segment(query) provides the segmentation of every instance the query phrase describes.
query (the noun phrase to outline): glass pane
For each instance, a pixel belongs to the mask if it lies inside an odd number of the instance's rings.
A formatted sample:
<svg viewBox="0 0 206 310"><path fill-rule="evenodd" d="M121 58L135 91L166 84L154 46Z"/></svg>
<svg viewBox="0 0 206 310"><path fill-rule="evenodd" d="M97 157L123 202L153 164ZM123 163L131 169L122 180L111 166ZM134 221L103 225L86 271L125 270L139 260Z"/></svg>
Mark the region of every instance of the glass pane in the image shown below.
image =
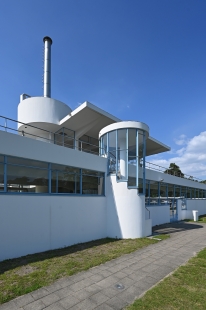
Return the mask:
<svg viewBox="0 0 206 310"><path fill-rule="evenodd" d="M52 171L52 193L74 193L79 192L76 190L77 184L75 183L79 183L79 179L80 179L79 175L75 174L72 174L65 171Z"/></svg>
<svg viewBox="0 0 206 310"><path fill-rule="evenodd" d="M68 137L74 138L74 131L66 128L64 126L64 132L65 138Z"/></svg>
<svg viewBox="0 0 206 310"><path fill-rule="evenodd" d="M4 189L4 164L0 164L0 191L3 191Z"/></svg>
<svg viewBox="0 0 206 310"><path fill-rule="evenodd" d="M203 190L201 189L199 189L199 198L203 198Z"/></svg>
<svg viewBox="0 0 206 310"><path fill-rule="evenodd" d="M195 189L195 198L199 198L199 189Z"/></svg>
<svg viewBox="0 0 206 310"><path fill-rule="evenodd" d="M204 189L203 191L203 197L205 200L206 196L206 191Z"/></svg>
<svg viewBox="0 0 206 310"><path fill-rule="evenodd" d="M180 187L179 186L175 186L175 197L178 198L180 197Z"/></svg>
<svg viewBox="0 0 206 310"><path fill-rule="evenodd" d="M21 165L35 167L41 168L48 169L48 163L43 162L34 160L26 159L15 157L8 156L7 159L8 163L19 165Z"/></svg>
<svg viewBox="0 0 206 310"><path fill-rule="evenodd" d="M185 197L190 198L191 198L191 188L188 187L187 190L187 196Z"/></svg>
<svg viewBox="0 0 206 310"><path fill-rule="evenodd" d="M46 170L34 168L22 167L10 165L8 163L7 170L7 191L12 192L23 192L44 193L48 193L48 171Z"/></svg>
<svg viewBox="0 0 206 310"><path fill-rule="evenodd" d="M195 198L195 189L193 187L191 190L191 198Z"/></svg>
<svg viewBox="0 0 206 310"><path fill-rule="evenodd" d="M56 164L51 164L51 168L52 170L65 171L67 173L75 173L79 174L80 173L80 169L78 168L73 167L69 166L62 165Z"/></svg>
<svg viewBox="0 0 206 310"><path fill-rule="evenodd" d="M103 155L107 155L107 134L105 134L102 138L102 146L103 150L102 151Z"/></svg>
<svg viewBox="0 0 206 310"><path fill-rule="evenodd" d="M136 150L136 136L137 132L136 129L128 129L128 186L132 186L134 187L136 186L136 182L137 166L138 162Z"/></svg>
<svg viewBox="0 0 206 310"><path fill-rule="evenodd" d="M149 186L149 181L146 180L146 185L145 192L146 190L145 195L145 204L148 205L149 205L150 201L150 197Z"/></svg>
<svg viewBox="0 0 206 310"><path fill-rule="evenodd" d="M138 185L138 192L141 194L143 194L143 179L140 179L139 177L138 182L139 182Z"/></svg>
<svg viewBox="0 0 206 310"><path fill-rule="evenodd" d="M155 205L159 203L159 199L158 186L158 182L152 181L150 181L150 205Z"/></svg>
<svg viewBox="0 0 206 310"><path fill-rule="evenodd" d="M181 197L183 198L187 197L187 193L186 190L187 188L183 186L181 186Z"/></svg>
<svg viewBox="0 0 206 310"><path fill-rule="evenodd" d="M168 198L167 195L167 184L165 183L160 183L160 203L162 204L166 204L168 203L167 198Z"/></svg>
<svg viewBox="0 0 206 310"><path fill-rule="evenodd" d="M125 129L121 129L119 130L118 131L118 176L119 180L126 181L127 179L127 148L126 144L127 138L127 130Z"/></svg>
<svg viewBox="0 0 206 310"><path fill-rule="evenodd" d="M100 182L100 178L94 176L90 176L84 175L82 177L82 194L97 195L101 195L99 194L102 190L102 188L103 182L101 186Z"/></svg>
<svg viewBox="0 0 206 310"><path fill-rule="evenodd" d="M104 177L99 177L98 184L98 195L104 195Z"/></svg>
<svg viewBox="0 0 206 310"><path fill-rule="evenodd" d="M133 177L129 176L128 179L128 187L136 187L136 177Z"/></svg>
<svg viewBox="0 0 206 310"><path fill-rule="evenodd" d="M143 131L139 130L138 131L138 154L140 161L141 159L142 157L143 159Z"/></svg>
<svg viewBox="0 0 206 310"><path fill-rule="evenodd" d="M4 156L2 155L0 155L0 162L4 163Z"/></svg>
<svg viewBox="0 0 206 310"><path fill-rule="evenodd" d="M168 197L169 199L173 199L174 197L174 185L168 184Z"/></svg>

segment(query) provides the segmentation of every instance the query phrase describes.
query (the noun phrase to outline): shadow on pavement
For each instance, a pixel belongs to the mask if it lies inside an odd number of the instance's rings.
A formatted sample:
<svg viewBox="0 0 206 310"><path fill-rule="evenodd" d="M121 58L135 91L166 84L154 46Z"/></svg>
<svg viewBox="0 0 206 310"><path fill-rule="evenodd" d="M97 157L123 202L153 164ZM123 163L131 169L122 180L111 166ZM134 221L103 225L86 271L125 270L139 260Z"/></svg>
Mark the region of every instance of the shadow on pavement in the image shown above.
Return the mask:
<svg viewBox="0 0 206 310"><path fill-rule="evenodd" d="M189 223L182 221L181 222L171 223L155 226L152 229L153 234L170 234L182 231L190 230L195 229L199 229L204 227L202 225L198 223L199 224L193 223Z"/></svg>

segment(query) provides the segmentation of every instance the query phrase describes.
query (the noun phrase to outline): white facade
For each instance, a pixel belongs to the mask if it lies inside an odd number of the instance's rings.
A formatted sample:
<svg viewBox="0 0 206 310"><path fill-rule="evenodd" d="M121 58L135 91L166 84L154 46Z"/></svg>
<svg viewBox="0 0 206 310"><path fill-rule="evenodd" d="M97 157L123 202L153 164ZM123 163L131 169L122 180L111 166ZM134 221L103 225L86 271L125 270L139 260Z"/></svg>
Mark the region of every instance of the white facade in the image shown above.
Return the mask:
<svg viewBox="0 0 206 310"><path fill-rule="evenodd" d="M31 97L22 94L18 108L18 117L17 134L11 133L5 124L5 130L0 132L0 260L12 258L43 251L64 247L74 244L107 237L116 238L139 238L151 235L153 226L167 223L173 220L181 220L192 217L192 210L198 210L199 215L206 214L206 185L189 179L178 177L146 168L145 163L145 157L170 150L168 146L151 137L148 125L137 121L122 121L105 111L86 101L73 111L64 103L49 97ZM44 86L49 90L45 94L50 94L50 84Z"/></svg>

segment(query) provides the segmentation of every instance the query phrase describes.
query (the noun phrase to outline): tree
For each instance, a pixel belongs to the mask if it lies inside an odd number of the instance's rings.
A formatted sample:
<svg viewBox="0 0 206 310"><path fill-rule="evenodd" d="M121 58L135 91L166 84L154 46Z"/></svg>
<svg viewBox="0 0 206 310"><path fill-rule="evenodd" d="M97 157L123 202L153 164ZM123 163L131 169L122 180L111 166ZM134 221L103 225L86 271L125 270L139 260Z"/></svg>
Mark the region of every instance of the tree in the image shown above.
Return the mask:
<svg viewBox="0 0 206 310"><path fill-rule="evenodd" d="M164 173L170 174L176 176L184 178L184 175L180 169L180 167L174 163L170 163L170 164L169 168L164 171Z"/></svg>

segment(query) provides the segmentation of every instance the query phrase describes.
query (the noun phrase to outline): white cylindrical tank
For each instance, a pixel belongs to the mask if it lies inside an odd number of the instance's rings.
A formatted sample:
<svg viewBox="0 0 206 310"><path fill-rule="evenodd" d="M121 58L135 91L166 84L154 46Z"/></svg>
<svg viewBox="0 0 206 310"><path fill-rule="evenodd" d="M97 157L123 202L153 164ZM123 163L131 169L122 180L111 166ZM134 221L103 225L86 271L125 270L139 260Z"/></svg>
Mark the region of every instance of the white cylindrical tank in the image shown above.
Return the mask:
<svg viewBox="0 0 206 310"><path fill-rule="evenodd" d="M72 112L71 108L64 103L55 99L47 97L30 97L23 100L19 103L18 108L18 122L20 122L40 128L46 130L50 132L56 132L59 128L59 121ZM35 138L41 139L34 136L39 136L48 139L52 139L52 134L45 131L41 131L31 127L18 123L18 128L21 132L27 136L30 134L30 138Z"/></svg>

